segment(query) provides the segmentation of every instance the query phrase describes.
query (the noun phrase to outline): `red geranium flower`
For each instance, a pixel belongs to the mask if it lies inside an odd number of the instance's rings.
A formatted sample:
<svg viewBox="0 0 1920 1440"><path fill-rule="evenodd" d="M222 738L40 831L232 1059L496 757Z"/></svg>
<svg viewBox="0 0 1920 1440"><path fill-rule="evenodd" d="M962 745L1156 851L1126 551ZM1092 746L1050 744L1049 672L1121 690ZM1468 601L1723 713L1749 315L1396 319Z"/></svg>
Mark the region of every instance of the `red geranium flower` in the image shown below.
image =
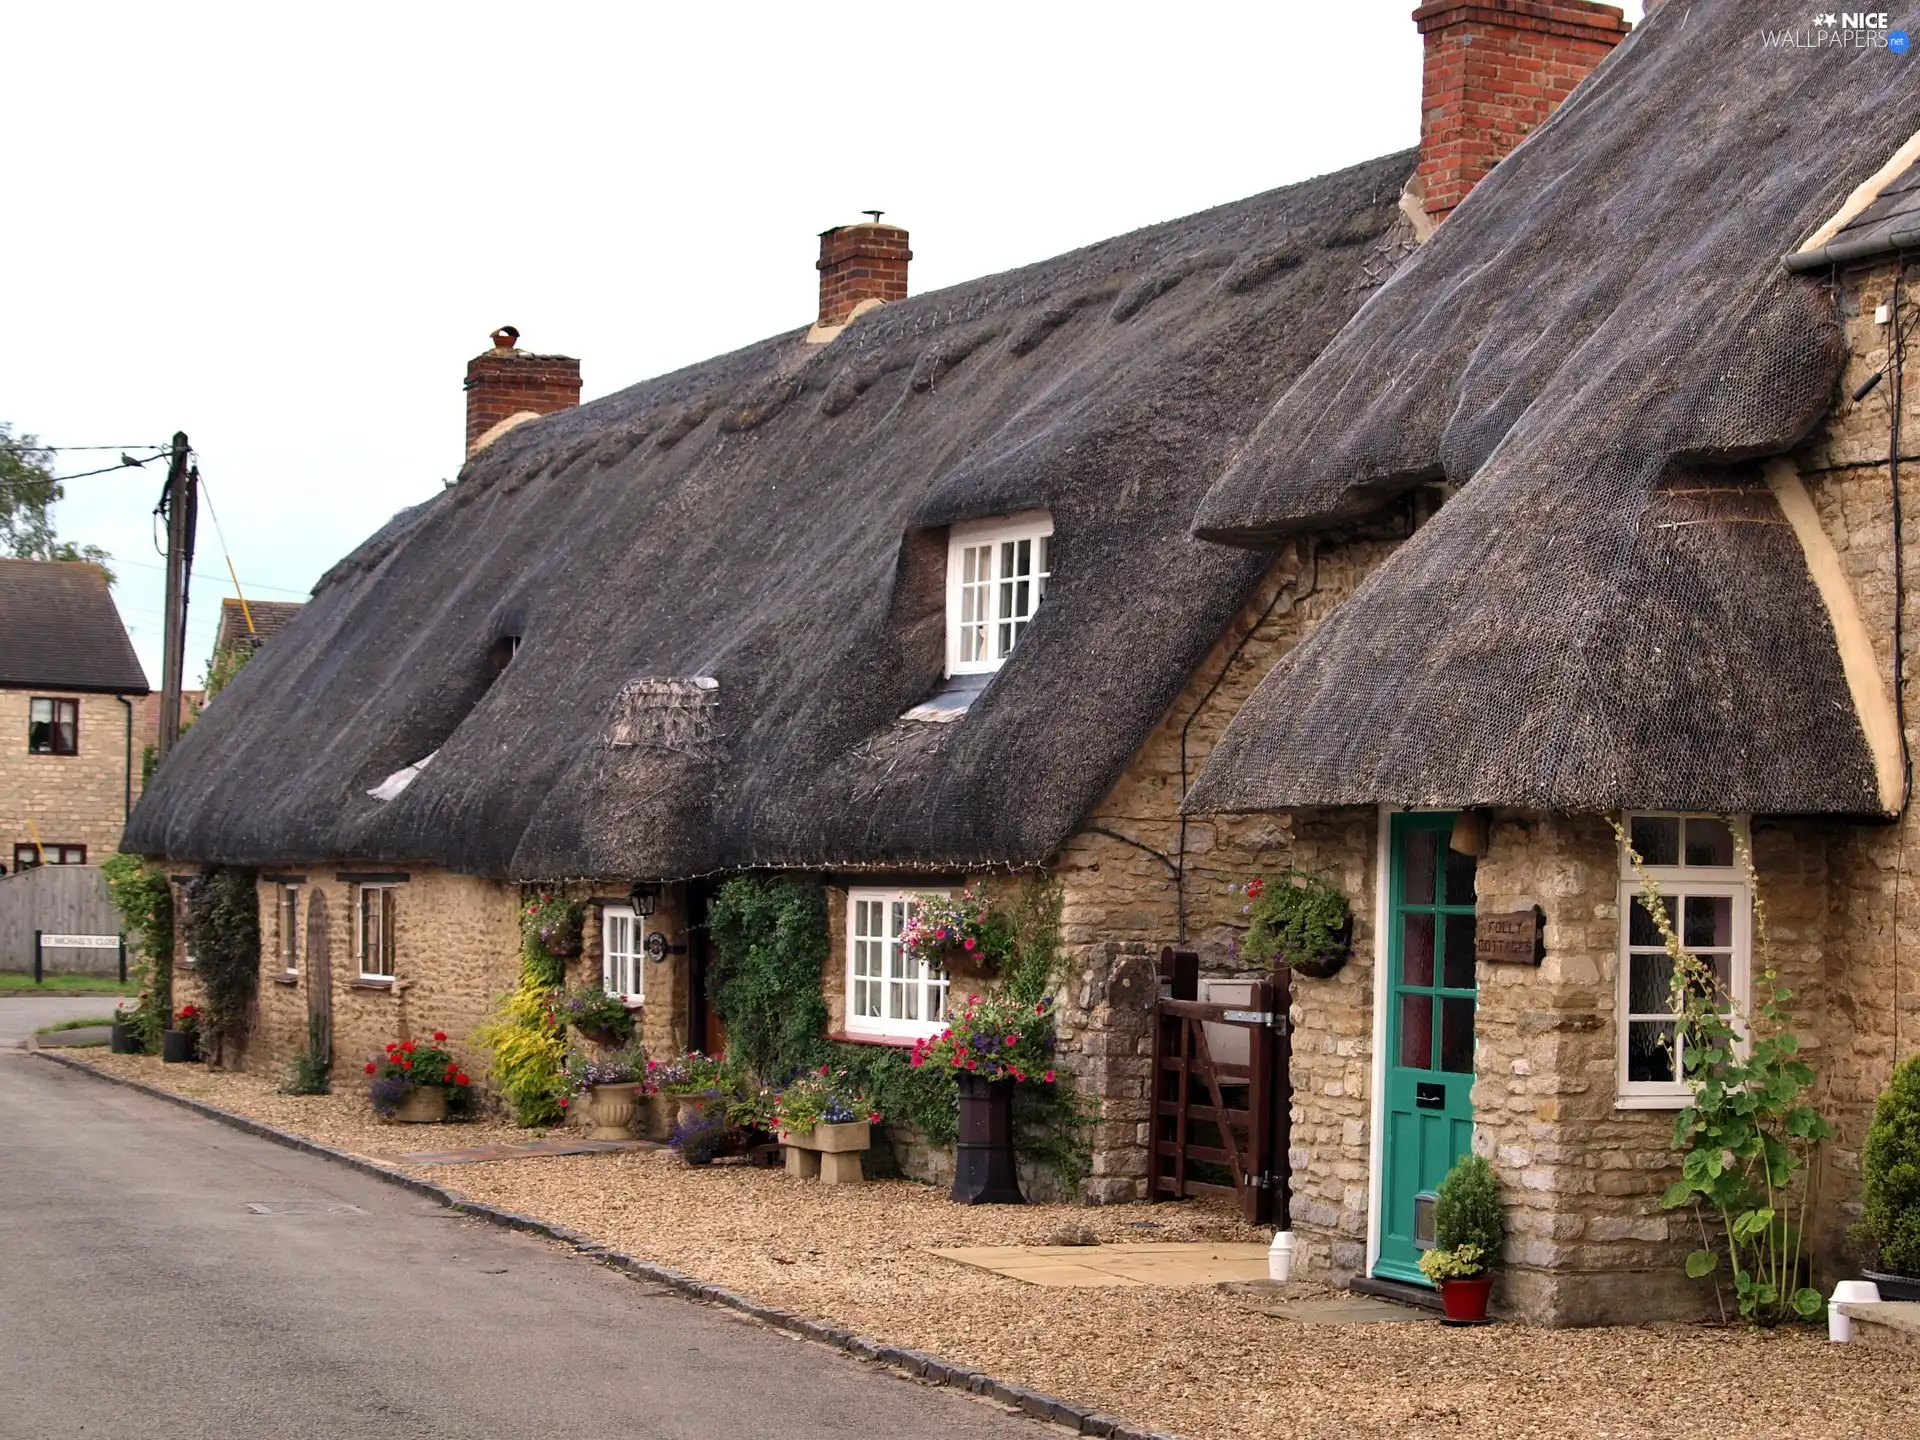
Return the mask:
<svg viewBox="0 0 1920 1440"><path fill-rule="evenodd" d="M1256 877L1247 883L1245 890L1246 895L1251 899L1258 899L1264 891L1264 877Z"/></svg>
<svg viewBox="0 0 1920 1440"><path fill-rule="evenodd" d="M437 1042L445 1042L448 1036L443 1032L435 1031L432 1038Z"/></svg>
<svg viewBox="0 0 1920 1440"><path fill-rule="evenodd" d="M470 1083L469 1078L463 1073L456 1073L454 1080L455 1085L465 1086Z"/></svg>
<svg viewBox="0 0 1920 1440"><path fill-rule="evenodd" d="M410 1054L415 1050L415 1043L409 1040L402 1043L400 1047L402 1050Z"/></svg>
<svg viewBox="0 0 1920 1440"><path fill-rule="evenodd" d="M385 1050L390 1053L396 1051L399 1047L397 1042L388 1042L385 1047Z"/></svg>
<svg viewBox="0 0 1920 1440"><path fill-rule="evenodd" d="M399 1063L403 1069L410 1070L413 1068L413 1062L409 1059L402 1059Z"/></svg>
<svg viewBox="0 0 1920 1440"><path fill-rule="evenodd" d="M376 1073L378 1067L375 1062L368 1061L365 1067L365 1073L370 1074Z"/></svg>

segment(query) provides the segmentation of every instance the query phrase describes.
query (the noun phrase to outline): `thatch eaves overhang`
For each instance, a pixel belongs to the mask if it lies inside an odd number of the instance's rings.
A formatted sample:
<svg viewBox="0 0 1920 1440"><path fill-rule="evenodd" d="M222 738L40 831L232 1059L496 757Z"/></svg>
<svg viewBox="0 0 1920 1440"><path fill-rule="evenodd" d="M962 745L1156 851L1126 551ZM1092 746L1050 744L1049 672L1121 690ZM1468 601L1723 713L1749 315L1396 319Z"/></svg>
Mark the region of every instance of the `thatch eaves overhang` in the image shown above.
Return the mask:
<svg viewBox="0 0 1920 1440"><path fill-rule="evenodd" d="M125 844L180 861L406 860L513 878L674 877L755 866L1016 867L1043 862L1114 780L1266 571L1268 557L1191 538L1190 515L1230 452L1408 248L1397 202L1414 157L1405 153L866 314L823 347L794 332L517 428L474 457L450 491L396 518L321 581L312 600L191 729L135 810ZM902 719L943 688L945 526L1039 509L1054 522L1051 589L1021 645L957 720ZM431 755L432 761L379 801L367 792Z"/></svg>
<svg viewBox="0 0 1920 1440"><path fill-rule="evenodd" d="M1275 406L1198 510L1197 535L1258 546L1360 514L1414 485L1441 479L1458 489L1446 506L1266 679L1232 723L1187 802L1192 809L1256 810L1308 804L1513 805L1592 811L1636 807L1875 815L1900 803L1870 747L1808 559L1759 464L1804 439L1831 409L1845 353L1829 287L1783 271L1779 256L1813 232L1920 124L1920 69L1884 51L1781 52L1760 32L1805 27L1798 5L1723 0L1657 9L1554 116L1497 168Z"/></svg>

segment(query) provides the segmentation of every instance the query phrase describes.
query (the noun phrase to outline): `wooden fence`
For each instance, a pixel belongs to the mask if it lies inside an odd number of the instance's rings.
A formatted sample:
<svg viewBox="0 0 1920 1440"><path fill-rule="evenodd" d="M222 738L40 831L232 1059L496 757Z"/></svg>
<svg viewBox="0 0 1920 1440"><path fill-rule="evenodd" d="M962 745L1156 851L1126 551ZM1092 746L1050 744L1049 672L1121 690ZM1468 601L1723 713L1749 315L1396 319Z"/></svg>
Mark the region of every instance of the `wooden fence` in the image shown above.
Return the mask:
<svg viewBox="0 0 1920 1440"><path fill-rule="evenodd" d="M51 865L31 868L0 878L0 970L29 972L33 969L35 932L78 935L120 935L122 926L98 866ZM45 974L116 974L119 962L118 949L47 948L43 954Z"/></svg>

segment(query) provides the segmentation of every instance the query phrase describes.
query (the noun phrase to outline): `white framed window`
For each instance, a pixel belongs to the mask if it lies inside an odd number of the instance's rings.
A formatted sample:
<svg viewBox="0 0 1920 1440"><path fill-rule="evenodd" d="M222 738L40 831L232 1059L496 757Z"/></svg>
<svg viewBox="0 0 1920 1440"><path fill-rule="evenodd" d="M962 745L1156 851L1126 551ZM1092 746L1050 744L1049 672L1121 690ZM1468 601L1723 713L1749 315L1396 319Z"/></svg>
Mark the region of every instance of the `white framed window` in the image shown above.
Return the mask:
<svg viewBox="0 0 1920 1440"><path fill-rule="evenodd" d="M1744 821L1704 815L1634 814L1626 819L1629 842L1661 894L1668 920L1685 948L1713 970L1725 1012L1737 1018L1747 1013L1751 980L1752 890L1734 837L1745 837ZM1640 895L1641 881L1624 846L1621 852L1620 912L1622 921L1617 990L1617 1104L1629 1108L1680 1108L1691 1099L1685 1076L1686 1056L1678 1033L1671 986L1674 971L1657 922Z"/></svg>
<svg viewBox="0 0 1920 1440"><path fill-rule="evenodd" d="M395 902L394 886L363 883L359 888L357 901L358 913L355 931L359 975L365 979L392 979L395 973Z"/></svg>
<svg viewBox="0 0 1920 1440"><path fill-rule="evenodd" d="M990 673L1009 657L1044 598L1050 573L1052 521L1044 512L1028 512L1005 519L956 525L951 529L947 567L948 675Z"/></svg>
<svg viewBox="0 0 1920 1440"><path fill-rule="evenodd" d="M602 908L602 986L610 994L635 1005L644 1001L644 924L629 905L607 905Z"/></svg>
<svg viewBox="0 0 1920 1440"><path fill-rule="evenodd" d="M290 976L298 972L298 918L300 891L298 886L282 884L279 888L278 921L278 934L280 957L284 972Z"/></svg>
<svg viewBox="0 0 1920 1440"><path fill-rule="evenodd" d="M907 960L899 940L915 905L911 895L898 889L864 888L849 889L847 927L847 1030L848 1034L911 1038L937 1034L946 1026L948 985L947 974Z"/></svg>

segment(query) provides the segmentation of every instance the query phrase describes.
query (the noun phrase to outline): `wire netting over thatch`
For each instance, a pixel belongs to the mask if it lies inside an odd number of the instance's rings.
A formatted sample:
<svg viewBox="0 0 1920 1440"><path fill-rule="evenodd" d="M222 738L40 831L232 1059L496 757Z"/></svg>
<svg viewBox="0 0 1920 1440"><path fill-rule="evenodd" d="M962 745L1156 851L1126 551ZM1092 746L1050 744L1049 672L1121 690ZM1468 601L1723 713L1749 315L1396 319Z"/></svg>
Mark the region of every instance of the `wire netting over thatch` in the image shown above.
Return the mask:
<svg viewBox="0 0 1920 1440"><path fill-rule="evenodd" d="M1261 809L1315 803L1516 804L1583 809L1626 805L1848 813L1878 811L1874 772L1823 608L1794 537L1746 461L1795 445L1832 406L1843 353L1829 285L1783 272L1780 262L1920 125L1920 67L1885 51L1770 50L1759 32L1808 26L1798 2L1664 4L1545 126L1494 171L1278 403L1199 509L1197 534L1253 545L1361 512L1436 476L1464 488L1268 678L1236 718L1188 802L1195 809Z"/></svg>
<svg viewBox="0 0 1920 1440"><path fill-rule="evenodd" d="M134 812L126 844L174 859L272 863L351 857L438 862L466 871L524 877L673 876L748 865L1034 863L1046 857L1116 776L1265 571L1268 557L1195 541L1187 529L1200 495L1277 395L1309 363L1406 247L1396 205L1413 157L1399 155L868 314L829 346L807 347L795 332L512 431L470 463L454 489L397 518L321 581L313 600L189 732ZM960 721L934 725L899 718L939 689L944 663L945 529L951 523L1044 507L1055 523L1049 595L1017 650ZM434 761L384 804L366 790L432 752Z"/></svg>

